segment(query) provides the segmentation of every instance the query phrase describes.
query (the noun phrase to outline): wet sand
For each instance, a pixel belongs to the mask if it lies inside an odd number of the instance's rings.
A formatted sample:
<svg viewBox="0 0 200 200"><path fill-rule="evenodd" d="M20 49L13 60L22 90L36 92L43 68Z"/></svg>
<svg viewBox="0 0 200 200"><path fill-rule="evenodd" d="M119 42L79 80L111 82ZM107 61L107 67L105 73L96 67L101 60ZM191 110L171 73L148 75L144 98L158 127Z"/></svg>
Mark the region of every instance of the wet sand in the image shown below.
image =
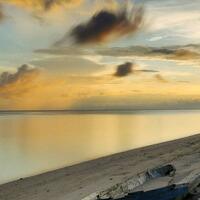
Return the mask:
<svg viewBox="0 0 200 200"><path fill-rule="evenodd" d="M79 200L94 192L103 190L127 178L135 175L147 169L166 164L172 164L177 168L176 175L173 179L174 183L181 181L186 176L195 171L200 170L200 134L185 138L137 149L109 156L95 160L68 167L39 175L23 179L9 183L0 186L0 200L75 200Z"/></svg>

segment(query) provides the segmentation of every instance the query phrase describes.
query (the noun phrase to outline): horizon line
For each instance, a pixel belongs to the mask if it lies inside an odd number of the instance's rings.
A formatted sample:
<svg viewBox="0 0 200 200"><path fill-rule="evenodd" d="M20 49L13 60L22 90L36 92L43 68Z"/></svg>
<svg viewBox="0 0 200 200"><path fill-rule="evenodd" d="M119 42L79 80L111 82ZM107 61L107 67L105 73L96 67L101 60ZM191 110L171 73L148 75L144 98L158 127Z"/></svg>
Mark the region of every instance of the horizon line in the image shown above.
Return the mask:
<svg viewBox="0 0 200 200"><path fill-rule="evenodd" d="M76 113L92 113L97 112L101 113L112 112L126 112L149 111L182 111L180 110L185 111L192 110L192 111L196 110L199 111L200 109L200 108L148 108L140 109L142 108L138 108L134 109L61 109L44 109L40 110L30 109L26 110L22 109L18 110L0 110L0 114L7 113L5 114L14 113L40 113L38 112L47 113L61 112Z"/></svg>

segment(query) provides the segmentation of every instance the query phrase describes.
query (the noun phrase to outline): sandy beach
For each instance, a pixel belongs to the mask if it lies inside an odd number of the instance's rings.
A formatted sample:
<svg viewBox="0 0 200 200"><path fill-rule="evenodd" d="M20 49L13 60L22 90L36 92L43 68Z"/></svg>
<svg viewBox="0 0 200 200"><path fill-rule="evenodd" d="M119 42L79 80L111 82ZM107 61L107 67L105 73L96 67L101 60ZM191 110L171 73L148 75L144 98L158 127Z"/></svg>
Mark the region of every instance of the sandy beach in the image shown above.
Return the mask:
<svg viewBox="0 0 200 200"><path fill-rule="evenodd" d="M109 187L141 172L159 165L172 164L176 167L176 174L173 179L174 183L181 181L186 176L200 167L200 134L194 136L154 145L137 149L109 156L95 160L68 167L32 177L27 178L5 184L0 186L0 200L75 200L79 200L94 192L101 191Z"/></svg>

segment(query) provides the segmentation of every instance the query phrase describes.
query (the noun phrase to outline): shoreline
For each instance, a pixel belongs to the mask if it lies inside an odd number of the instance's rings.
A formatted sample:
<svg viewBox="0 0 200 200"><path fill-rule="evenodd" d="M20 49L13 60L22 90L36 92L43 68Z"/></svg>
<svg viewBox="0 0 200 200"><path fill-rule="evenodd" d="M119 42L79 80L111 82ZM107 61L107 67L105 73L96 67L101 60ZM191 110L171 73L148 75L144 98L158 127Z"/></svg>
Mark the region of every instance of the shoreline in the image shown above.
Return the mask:
<svg viewBox="0 0 200 200"><path fill-rule="evenodd" d="M0 185L0 200L36 200L46 200L44 199L53 200L79 200L94 192L100 191L104 190L113 185L120 182L126 178L133 176L149 168L155 167L159 165L168 164L173 164L177 169L179 179L183 177L200 166L200 134L197 135L149 146L135 149L90 161L89 161L49 172L31 177L26 178Z"/></svg>
<svg viewBox="0 0 200 200"><path fill-rule="evenodd" d="M182 111L195 111L199 112L200 110L200 108L196 108L190 107L188 108L150 108L142 109L138 108L132 109L103 109L95 110L97 109L79 110L0 110L0 115L5 115L20 114L18 115L25 114L58 114L56 113L62 114L60 113L67 114L113 114L120 113L118 114L125 113L134 113L153 112L157 112L161 111L165 112L167 111L171 112Z"/></svg>

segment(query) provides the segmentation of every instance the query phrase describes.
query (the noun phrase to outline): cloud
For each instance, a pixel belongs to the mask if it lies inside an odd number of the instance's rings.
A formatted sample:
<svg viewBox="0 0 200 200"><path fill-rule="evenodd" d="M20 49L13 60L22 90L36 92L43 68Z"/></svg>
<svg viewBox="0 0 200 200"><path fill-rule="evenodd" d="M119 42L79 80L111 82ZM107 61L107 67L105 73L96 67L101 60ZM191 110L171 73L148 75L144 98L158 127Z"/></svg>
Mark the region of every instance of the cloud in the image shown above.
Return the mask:
<svg viewBox="0 0 200 200"><path fill-rule="evenodd" d="M68 55L72 56L77 55L87 55L89 54L88 49L78 48L70 46L71 47L52 47L45 49L39 49L35 50L35 53L45 54L56 55Z"/></svg>
<svg viewBox="0 0 200 200"><path fill-rule="evenodd" d="M80 75L76 76L69 76L61 71L60 74L50 73L45 70L29 67L21 67L14 73L8 73L13 75L7 80L3 79L4 84L0 88L0 110L6 109L13 110L20 109L18 110L27 109L27 110L34 109L38 110L53 109L89 109L93 108L102 109L116 109L123 108L132 109L136 108L141 109L148 108L152 108L152 105L157 105L167 109L166 101L170 103L176 102L179 106L179 99L188 100L192 101L191 99L196 96L199 90L199 84L192 85L183 83L175 84L160 84L156 81L149 81L149 77L141 77L140 81L134 79L130 81L122 80L108 76L84 76ZM132 70L135 72L136 65L134 63ZM40 73L38 74L38 69Z"/></svg>
<svg viewBox="0 0 200 200"><path fill-rule="evenodd" d="M136 71L147 73L155 73L160 71L155 70L141 69L142 70L138 70Z"/></svg>
<svg viewBox="0 0 200 200"><path fill-rule="evenodd" d="M158 57L165 58L171 60L190 60L199 59L200 57L200 53L198 52L193 51L189 49L179 48L173 48L167 47L169 48L158 48L153 49L149 52L149 56L150 55Z"/></svg>
<svg viewBox="0 0 200 200"><path fill-rule="evenodd" d="M130 62L126 62L126 63L119 65L117 67L116 71L114 75L117 77L122 77L127 76L133 72L133 68L134 64Z"/></svg>
<svg viewBox="0 0 200 200"><path fill-rule="evenodd" d="M199 11L200 1L186 1L182 2L181 7L179 1L172 1L166 0L168 1L146 1L149 12L148 13L148 17L153 20L153 24L152 22L149 27L149 30L152 34L152 32L156 34L163 35L167 36L167 39L162 41L164 42L162 43L169 44L191 42L195 42L199 40L200 36L199 31L200 23L199 19L200 15Z"/></svg>
<svg viewBox="0 0 200 200"><path fill-rule="evenodd" d="M32 79L34 77L38 75L39 71L39 69L31 67L28 65L25 64L20 67L19 67L15 73L7 72L7 71L2 73L0 76L0 88L2 87L6 87L8 85L13 84L17 82L24 82L26 80Z"/></svg>
<svg viewBox="0 0 200 200"><path fill-rule="evenodd" d="M54 45L61 45L67 41L71 36L72 38L76 44L101 43L109 41L109 40L127 36L134 33L140 29L143 23L144 15L144 9L141 7L134 7L131 11L126 7L124 8L119 8L116 10L111 11L107 10L102 10L91 17L88 22L84 23L82 23L76 26L59 41Z"/></svg>
<svg viewBox="0 0 200 200"><path fill-rule="evenodd" d="M29 10L35 13L39 13L41 11L48 11L54 8L55 7L61 7L70 8L78 5L84 0L0 0L0 3L5 4L7 4L17 6L27 10Z"/></svg>
<svg viewBox="0 0 200 200"><path fill-rule="evenodd" d="M53 19L59 19L56 17L59 17L63 19L67 10L78 7L85 0L0 0L0 24L5 18L10 18L10 17L16 20L17 16L17 12L12 12L11 6L25 11L24 15L25 13L29 15L34 19L38 20L41 23L48 23L53 21ZM5 17L4 10L6 14L6 16ZM10 9L5 9L8 8Z"/></svg>
<svg viewBox="0 0 200 200"><path fill-rule="evenodd" d="M196 44L188 44L190 45L176 46L159 47L143 46L136 46L124 47L101 49L97 50L97 54L99 54L103 56L135 56L148 58L152 59L153 58L182 61L182 60L186 61L186 60L190 61L199 60L200 58L200 45Z"/></svg>
<svg viewBox="0 0 200 200"><path fill-rule="evenodd" d="M191 61L200 60L200 45L198 44L190 44L186 45L181 45L161 47L141 46L117 47L118 48L112 47L114 48L93 48L91 52L90 52L86 49L75 48L67 47L55 47L47 49L40 49L35 52L42 53L52 54L59 55L75 55L77 54L86 55L90 54L95 53L98 55L105 56L119 56L126 57L133 56L158 59L174 60L181 61Z"/></svg>
<svg viewBox="0 0 200 200"><path fill-rule="evenodd" d="M81 3L83 1L81 0L0 0L0 2L9 4L18 6L35 10L39 10L41 9L48 10L52 8L52 7L57 5L62 6L66 6L64 7L76 5Z"/></svg>
<svg viewBox="0 0 200 200"><path fill-rule="evenodd" d="M37 66L47 70L49 73L58 74L74 75L78 75L83 76L94 74L99 72L105 69L105 67L103 64L99 64L94 61L80 57L74 56L73 54L69 56L53 57L51 57L30 62L30 64L32 64L35 66ZM80 55L82 54L77 54ZM55 67L58 66L60 67Z"/></svg>
<svg viewBox="0 0 200 200"><path fill-rule="evenodd" d="M124 77L130 75L132 73L155 73L159 72L155 70L143 69L136 69L135 64L131 62L126 62L123 64L118 65L115 74L114 72L114 76L119 77Z"/></svg>
<svg viewBox="0 0 200 200"><path fill-rule="evenodd" d="M86 98L93 95L103 93L104 91L102 83L105 83L105 79L103 77L83 76L69 76L65 73L55 74L42 70L37 77L34 75L24 76L17 80L19 81L8 82L5 86L0 86L0 109L15 109L13 110L20 109L18 110L27 109L27 110L34 109L38 110L43 109L63 109L70 108L76 102Z"/></svg>

